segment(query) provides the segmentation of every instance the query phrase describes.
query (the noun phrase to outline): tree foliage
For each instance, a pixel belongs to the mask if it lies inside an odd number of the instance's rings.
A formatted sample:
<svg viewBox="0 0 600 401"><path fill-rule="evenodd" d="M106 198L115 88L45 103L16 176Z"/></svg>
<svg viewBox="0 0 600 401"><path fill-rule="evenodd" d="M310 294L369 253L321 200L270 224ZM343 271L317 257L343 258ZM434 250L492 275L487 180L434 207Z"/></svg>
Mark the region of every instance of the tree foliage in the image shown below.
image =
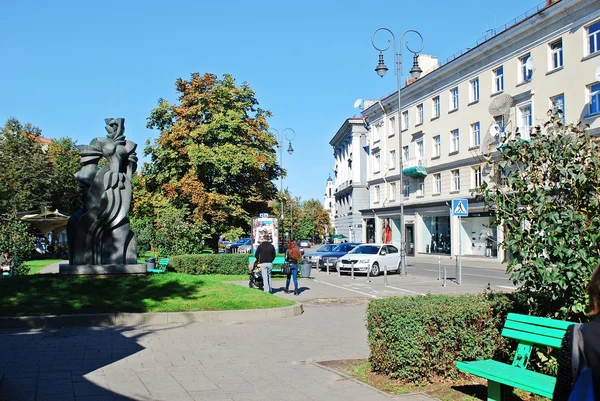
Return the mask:
<svg viewBox="0 0 600 401"><path fill-rule="evenodd" d="M598 138L591 136L587 128L583 131L574 125L562 125L560 117L549 112L550 119L532 135L530 140L522 140L518 132L501 140L497 155L488 156L486 162L488 181L483 184L479 192L481 197L495 213L496 224L504 224L504 240L501 245L512 257L508 262L508 270L513 280L527 296L532 312L562 318L573 318L584 313L587 302L585 290L593 270L600 260L600 164Z"/></svg>
<svg viewBox="0 0 600 401"><path fill-rule="evenodd" d="M14 215L0 224L0 252L7 250L9 251L10 255L17 258L18 262L15 267L15 273L19 275L22 274L27 274L30 270L22 263L30 258L35 248L35 237L30 233L30 229L27 223L19 220L18 221Z"/></svg>
<svg viewBox="0 0 600 401"><path fill-rule="evenodd" d="M177 104L170 104L161 98L157 107L151 111L147 126L161 131L159 137L154 144L146 147L145 154L150 156L151 162L143 166L138 188L140 200L136 201L135 212L151 215L151 211L165 207L162 198L166 199L173 210L188 210L190 214L176 216L190 224L190 229L202 239L208 239L216 251L218 236L236 226L249 231L252 217L269 210L266 202L276 196L276 189L272 182L282 173L277 163L274 148L276 140L268 130L267 118L272 114L259 108L254 91L245 83L237 87L232 76L226 75L220 80L213 74L200 75L194 72L189 80L177 79L175 86L179 95Z"/></svg>

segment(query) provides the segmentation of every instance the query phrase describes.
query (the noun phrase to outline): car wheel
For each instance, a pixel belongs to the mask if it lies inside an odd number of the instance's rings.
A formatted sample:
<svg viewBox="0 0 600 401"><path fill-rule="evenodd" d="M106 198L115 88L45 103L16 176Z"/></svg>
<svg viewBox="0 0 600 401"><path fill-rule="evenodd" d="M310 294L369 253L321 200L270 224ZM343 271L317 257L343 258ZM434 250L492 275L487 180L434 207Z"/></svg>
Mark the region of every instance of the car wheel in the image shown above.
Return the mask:
<svg viewBox="0 0 600 401"><path fill-rule="evenodd" d="M380 273L380 271L379 264L376 262L374 262L371 269L371 276L377 277Z"/></svg>

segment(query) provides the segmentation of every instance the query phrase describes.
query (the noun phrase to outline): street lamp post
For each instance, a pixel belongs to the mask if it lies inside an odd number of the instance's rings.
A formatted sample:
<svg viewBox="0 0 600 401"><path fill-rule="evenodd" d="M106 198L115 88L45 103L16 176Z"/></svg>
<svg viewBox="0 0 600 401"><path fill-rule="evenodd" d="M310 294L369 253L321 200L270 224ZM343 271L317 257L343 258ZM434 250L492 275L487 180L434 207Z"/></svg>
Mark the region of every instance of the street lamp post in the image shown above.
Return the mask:
<svg viewBox="0 0 600 401"><path fill-rule="evenodd" d="M420 76L422 71L418 64L418 53L424 48L424 40L420 33L414 30L407 30L402 34L399 47L396 43L396 37L390 29L382 27L375 30L372 35L372 44L375 49L379 51L379 61L375 70L380 77L384 76L388 69L384 63L383 54L393 43L393 49L395 58L396 70L394 71L397 77L398 115L399 128L400 184L402 191L400 198L400 235L401 275L406 275L406 248L405 233L404 210L404 184L403 173L404 161L402 131L401 89L402 75L402 55L404 36L408 33L414 33L421 39L421 46L419 50L415 51L410 48L407 41L405 44L407 49L413 54L413 65L410 71L411 76L417 80ZM380 49L375 43L375 35L380 31L387 31L392 37L392 41L388 40L387 45Z"/></svg>
<svg viewBox="0 0 600 401"><path fill-rule="evenodd" d="M286 128L281 131L281 134L276 128L269 128L269 131L275 131L277 139L277 146L279 154L280 162L280 168L283 170L283 143L284 139L288 141L288 147L287 151L291 156L294 150L292 146L292 142L295 138L296 135L294 130L290 128ZM284 213L284 209L283 192L282 188L283 184L283 172L280 176L280 185L281 207L280 223L283 230ZM289 134L285 132L289 130Z"/></svg>

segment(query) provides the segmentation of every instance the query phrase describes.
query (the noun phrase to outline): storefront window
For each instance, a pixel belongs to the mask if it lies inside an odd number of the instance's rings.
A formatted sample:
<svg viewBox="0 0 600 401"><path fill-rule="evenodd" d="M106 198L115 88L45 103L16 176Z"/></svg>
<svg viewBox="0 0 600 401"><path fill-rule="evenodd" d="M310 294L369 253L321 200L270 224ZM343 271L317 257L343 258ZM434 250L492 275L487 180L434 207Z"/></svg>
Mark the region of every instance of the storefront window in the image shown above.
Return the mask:
<svg viewBox="0 0 600 401"><path fill-rule="evenodd" d="M463 255L469 255L498 258L497 227L493 225L493 217L486 213L477 213L461 219L461 227L460 234L462 237L462 251Z"/></svg>
<svg viewBox="0 0 600 401"><path fill-rule="evenodd" d="M450 220L449 216L422 216L422 227L418 247L420 253L435 253L450 254L451 250L450 225Z"/></svg>

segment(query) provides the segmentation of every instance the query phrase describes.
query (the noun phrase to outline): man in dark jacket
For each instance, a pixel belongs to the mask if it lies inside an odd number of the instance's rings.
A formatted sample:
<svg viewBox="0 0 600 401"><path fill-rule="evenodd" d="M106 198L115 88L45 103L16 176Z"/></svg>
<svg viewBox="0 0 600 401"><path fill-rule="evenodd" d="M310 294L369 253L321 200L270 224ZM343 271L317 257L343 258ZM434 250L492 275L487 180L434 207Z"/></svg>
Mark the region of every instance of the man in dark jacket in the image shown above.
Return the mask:
<svg viewBox="0 0 600 401"><path fill-rule="evenodd" d="M276 256L275 249L271 242L270 236L265 235L262 239L261 243L256 249L255 256L259 264L260 264L263 280L264 291L268 293L272 293L271 278L271 274L273 266L273 262Z"/></svg>

